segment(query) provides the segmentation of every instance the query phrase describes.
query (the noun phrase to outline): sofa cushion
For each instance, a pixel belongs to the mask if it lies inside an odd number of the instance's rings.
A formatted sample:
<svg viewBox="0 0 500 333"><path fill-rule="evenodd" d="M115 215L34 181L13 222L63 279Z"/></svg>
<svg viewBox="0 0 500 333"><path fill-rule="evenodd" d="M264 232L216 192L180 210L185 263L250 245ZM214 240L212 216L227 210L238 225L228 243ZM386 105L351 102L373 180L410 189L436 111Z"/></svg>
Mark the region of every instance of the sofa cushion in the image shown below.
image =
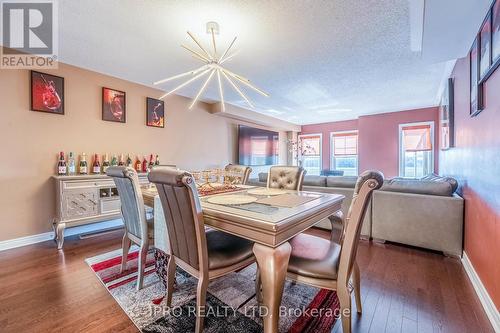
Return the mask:
<svg viewBox="0 0 500 333"><path fill-rule="evenodd" d="M258 176L259 182L263 182L267 183L268 173L264 173L262 172L258 174Z"/></svg>
<svg viewBox="0 0 500 333"><path fill-rule="evenodd" d="M381 189L383 191L396 192L409 193L429 195L444 196L452 196L454 192L452 186L449 182L441 181L427 180L405 179L396 178L385 182Z"/></svg>
<svg viewBox="0 0 500 333"><path fill-rule="evenodd" d="M327 178L327 187L352 188L354 188L357 181L357 177L355 176L330 176L328 177Z"/></svg>
<svg viewBox="0 0 500 333"><path fill-rule="evenodd" d="M304 178L303 183L304 186L313 186L326 187L326 181L327 177L325 176L309 175L308 177L307 174Z"/></svg>
<svg viewBox="0 0 500 333"><path fill-rule="evenodd" d="M427 180L439 182L449 182L452 187L453 193L456 192L456 191L458 187L458 181L455 179L451 177L446 177L440 176L434 173L432 173L420 179L423 180Z"/></svg>

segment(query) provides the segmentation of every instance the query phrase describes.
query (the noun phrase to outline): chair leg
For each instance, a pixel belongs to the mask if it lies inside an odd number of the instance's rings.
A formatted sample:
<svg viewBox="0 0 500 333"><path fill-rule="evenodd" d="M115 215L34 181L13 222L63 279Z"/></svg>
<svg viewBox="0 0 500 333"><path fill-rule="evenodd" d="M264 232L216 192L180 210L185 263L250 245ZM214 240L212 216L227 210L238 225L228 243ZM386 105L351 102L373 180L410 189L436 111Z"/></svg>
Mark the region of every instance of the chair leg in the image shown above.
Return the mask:
<svg viewBox="0 0 500 333"><path fill-rule="evenodd" d="M149 242L145 241L141 246L139 254L138 263L138 270L137 291L141 290L143 286L144 273L147 256L147 254L149 247Z"/></svg>
<svg viewBox="0 0 500 333"><path fill-rule="evenodd" d="M353 280L355 299L357 311L360 315L362 312L362 308L360 290L360 270L358 265L355 261L353 268Z"/></svg>
<svg viewBox="0 0 500 333"><path fill-rule="evenodd" d="M262 302L262 295L260 271L258 266L257 264L256 274L255 285L256 299L259 304Z"/></svg>
<svg viewBox="0 0 500 333"><path fill-rule="evenodd" d="M123 237L122 244L122 258L121 267L120 271L121 273L126 270L127 259L129 250L131 246L131 241L128 237L126 232Z"/></svg>
<svg viewBox="0 0 500 333"><path fill-rule="evenodd" d="M201 276L199 279L197 289L197 305L196 314L195 333L202 333L204 328L205 312L206 296L208 284L208 277Z"/></svg>
<svg viewBox="0 0 500 333"><path fill-rule="evenodd" d="M167 307L171 306L173 290L174 285L175 281L175 275L176 269L175 258L171 255L170 255L167 266L167 283L166 290L166 303Z"/></svg>
<svg viewBox="0 0 500 333"><path fill-rule="evenodd" d="M337 294L339 298L340 306L340 314L342 322L343 333L351 333L351 298L350 293L347 286L340 286L338 290L337 289Z"/></svg>

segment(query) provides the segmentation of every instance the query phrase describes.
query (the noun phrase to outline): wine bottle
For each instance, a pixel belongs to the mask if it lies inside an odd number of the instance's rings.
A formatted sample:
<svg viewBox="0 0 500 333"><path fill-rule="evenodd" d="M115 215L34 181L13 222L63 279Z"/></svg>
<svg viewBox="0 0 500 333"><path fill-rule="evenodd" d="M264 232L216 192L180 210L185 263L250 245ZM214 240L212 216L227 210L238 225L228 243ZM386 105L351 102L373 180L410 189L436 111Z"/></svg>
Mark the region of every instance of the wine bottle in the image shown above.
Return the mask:
<svg viewBox="0 0 500 333"><path fill-rule="evenodd" d="M105 154L104 160L102 166L102 170L105 175L108 168L109 168L110 164L108 157L108 154Z"/></svg>
<svg viewBox="0 0 500 333"><path fill-rule="evenodd" d="M160 165L159 155L157 154L156 153L155 163L153 164L157 165L155 166Z"/></svg>
<svg viewBox="0 0 500 333"><path fill-rule="evenodd" d="M148 170L148 163L146 158L144 155L142 163L142 172L146 173Z"/></svg>
<svg viewBox="0 0 500 333"><path fill-rule="evenodd" d="M101 172L101 167L99 159L99 155L97 154L95 154L94 157L94 159L92 171L95 174L100 174Z"/></svg>
<svg viewBox="0 0 500 333"><path fill-rule="evenodd" d="M138 155L136 161L135 165L135 169L137 172L141 172L142 168L140 158Z"/></svg>
<svg viewBox="0 0 500 333"><path fill-rule="evenodd" d="M118 166L123 166L125 165L124 160L124 156L125 155L121 154L119 159Z"/></svg>
<svg viewBox="0 0 500 333"><path fill-rule="evenodd" d="M112 155L111 166L117 166L118 164L117 156L114 154Z"/></svg>
<svg viewBox="0 0 500 333"><path fill-rule="evenodd" d="M153 168L155 164L154 165L153 154L150 154L150 158L148 167L149 171Z"/></svg>
<svg viewBox="0 0 500 333"><path fill-rule="evenodd" d="M132 167L132 160L130 156L130 154L127 155L126 166L128 167Z"/></svg>
<svg viewBox="0 0 500 333"><path fill-rule="evenodd" d="M70 152L68 158L67 167L68 171L67 169L69 175L75 175L76 173L76 164L73 152Z"/></svg>
<svg viewBox="0 0 500 333"><path fill-rule="evenodd" d="M64 152L60 152L59 156L58 167L58 175L66 175L67 171L67 165L65 159Z"/></svg>
<svg viewBox="0 0 500 333"><path fill-rule="evenodd" d="M82 153L81 157L80 155L79 169L79 173L83 175L89 174L88 173L88 165L86 159L86 153Z"/></svg>

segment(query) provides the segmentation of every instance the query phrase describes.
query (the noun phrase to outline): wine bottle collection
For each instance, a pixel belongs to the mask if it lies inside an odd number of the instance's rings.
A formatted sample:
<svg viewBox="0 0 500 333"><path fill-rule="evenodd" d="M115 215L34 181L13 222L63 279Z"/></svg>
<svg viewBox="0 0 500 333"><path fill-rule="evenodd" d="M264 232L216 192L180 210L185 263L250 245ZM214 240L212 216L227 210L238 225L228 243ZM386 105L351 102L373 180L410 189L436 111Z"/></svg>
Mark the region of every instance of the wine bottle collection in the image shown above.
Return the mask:
<svg viewBox="0 0 500 333"><path fill-rule="evenodd" d="M108 167L113 166L125 166L134 168L138 173L147 172L154 166L160 164L159 157L157 154L150 154L149 159L149 163L146 156L137 156L134 163L130 154L127 154L127 158L125 159L124 154L120 154L119 159L116 154L111 154L111 162L109 159L109 155L104 153L103 157L98 154L93 155L91 168L89 168L86 153L82 153L79 157L78 166L77 165L75 155L71 151L66 158L64 152L60 152L57 167L57 174L61 176L64 175L86 175L90 173L93 174L105 174ZM101 157L102 157L102 164L101 161Z"/></svg>

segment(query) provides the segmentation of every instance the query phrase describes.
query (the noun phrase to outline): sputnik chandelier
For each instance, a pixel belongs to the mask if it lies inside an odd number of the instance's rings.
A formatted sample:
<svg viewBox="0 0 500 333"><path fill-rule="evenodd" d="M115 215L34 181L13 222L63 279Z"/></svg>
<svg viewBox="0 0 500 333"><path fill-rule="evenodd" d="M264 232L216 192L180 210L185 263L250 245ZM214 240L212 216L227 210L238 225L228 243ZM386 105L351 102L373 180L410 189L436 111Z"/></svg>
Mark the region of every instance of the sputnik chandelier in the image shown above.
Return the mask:
<svg viewBox="0 0 500 333"><path fill-rule="evenodd" d="M185 45L180 45L185 49L191 53L193 57L203 62L204 65L196 69L154 82L155 86L170 81L185 77L190 77L188 80L161 96L160 99L163 99L180 89L199 79L204 76L208 75L189 107L191 109L203 93L214 75L217 75L218 87L222 111L225 111L223 87L221 76L225 78L233 89L242 97L251 108L255 107L250 100L238 86L234 80L248 87L264 96L269 97L267 93L253 85L248 79L225 68L222 65L234 57L237 53L237 51L228 54L238 37L235 37L220 57L219 55L216 43L215 35L219 33L219 25L215 22L208 22L206 26L207 28L207 33L211 35L213 49L212 53L207 51L197 39L188 30L187 34L202 52L197 51Z"/></svg>

